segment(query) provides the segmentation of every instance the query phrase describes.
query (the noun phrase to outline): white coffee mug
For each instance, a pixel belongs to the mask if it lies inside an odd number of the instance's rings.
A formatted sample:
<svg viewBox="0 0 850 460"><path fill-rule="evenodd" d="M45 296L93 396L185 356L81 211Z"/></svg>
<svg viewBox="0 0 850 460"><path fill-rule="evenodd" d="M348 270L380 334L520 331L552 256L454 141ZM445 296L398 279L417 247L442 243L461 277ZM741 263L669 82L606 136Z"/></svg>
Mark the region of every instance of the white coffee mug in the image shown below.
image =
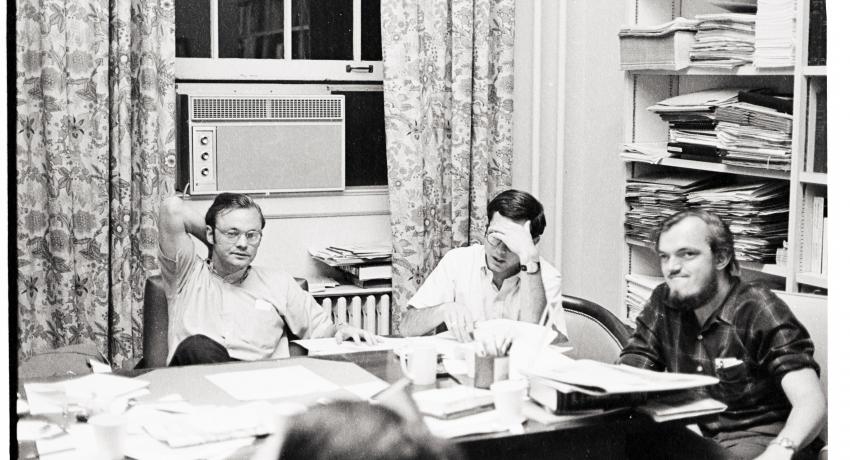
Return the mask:
<svg viewBox="0 0 850 460"><path fill-rule="evenodd" d="M493 383L490 388L494 399L495 409L499 421L507 425L512 425L521 424L525 419L522 412L522 404L527 391L528 385L525 380L515 379L508 379Z"/></svg>
<svg viewBox="0 0 850 460"><path fill-rule="evenodd" d="M416 385L427 385L434 384L436 380L437 362L437 353L435 347L422 346L406 348L400 351L400 361L402 372Z"/></svg>

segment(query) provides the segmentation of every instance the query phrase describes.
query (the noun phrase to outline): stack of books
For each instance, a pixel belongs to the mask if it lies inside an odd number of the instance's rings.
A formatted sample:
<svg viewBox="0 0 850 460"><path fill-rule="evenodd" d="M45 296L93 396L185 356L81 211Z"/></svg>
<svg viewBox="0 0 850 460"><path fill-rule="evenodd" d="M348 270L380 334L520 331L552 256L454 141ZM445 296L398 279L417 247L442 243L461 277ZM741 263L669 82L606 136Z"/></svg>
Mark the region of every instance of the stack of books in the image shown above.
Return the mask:
<svg viewBox="0 0 850 460"><path fill-rule="evenodd" d="M679 17L666 23L652 26L641 26L637 25L621 28L619 33L620 43L620 56L621 70L681 70L689 65L689 51L694 41L694 37L698 21Z"/></svg>

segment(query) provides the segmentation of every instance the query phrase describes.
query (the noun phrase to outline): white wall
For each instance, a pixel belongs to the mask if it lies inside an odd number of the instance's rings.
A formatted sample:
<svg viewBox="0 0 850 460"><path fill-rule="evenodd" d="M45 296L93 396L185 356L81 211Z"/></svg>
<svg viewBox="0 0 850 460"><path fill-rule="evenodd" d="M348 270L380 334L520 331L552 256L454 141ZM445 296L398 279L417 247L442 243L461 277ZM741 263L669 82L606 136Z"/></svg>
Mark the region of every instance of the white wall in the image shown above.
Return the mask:
<svg viewBox="0 0 850 460"><path fill-rule="evenodd" d="M388 198L385 190L346 192L342 196L326 194L300 195L285 197L255 197L266 217L266 226L255 264L281 267L294 276L309 278L319 276L338 276L334 270L312 259L307 252L308 247L335 244L369 243L379 241L388 241L390 237ZM194 210L203 216L212 200L192 198L189 203ZM198 250L202 251L203 246L198 242Z"/></svg>
<svg viewBox="0 0 850 460"><path fill-rule="evenodd" d="M515 158L514 163L514 186L531 191L537 189L547 212L549 226L542 242L543 255L551 261L560 258L564 293L589 299L618 312L620 308L621 272L625 250L622 237L624 167L618 156L618 144L622 142L623 126L624 75L620 70L617 31L626 21L626 6L619 1L564 0L565 13L558 0L517 1L516 46L516 95L514 121ZM540 141L539 174L533 175L534 119L540 120ZM535 30L540 32L540 75L535 81L534 42ZM540 105L535 118L533 86L540 84ZM564 44L566 52L565 66L558 72L560 42ZM563 126L563 149L558 151L558 126ZM534 29L535 8L540 8L540 28ZM559 86L564 96L560 120L558 104ZM563 156L563 169L557 168L559 155ZM558 195L560 179L563 193ZM549 233L560 228L560 234Z"/></svg>

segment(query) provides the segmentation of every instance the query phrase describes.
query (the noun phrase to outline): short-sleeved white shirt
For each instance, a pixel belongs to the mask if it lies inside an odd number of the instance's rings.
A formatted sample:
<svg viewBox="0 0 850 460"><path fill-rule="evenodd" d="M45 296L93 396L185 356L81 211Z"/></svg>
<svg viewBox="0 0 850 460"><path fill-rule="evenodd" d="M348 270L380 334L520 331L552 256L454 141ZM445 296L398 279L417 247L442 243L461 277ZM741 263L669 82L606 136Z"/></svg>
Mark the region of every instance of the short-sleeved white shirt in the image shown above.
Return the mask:
<svg viewBox="0 0 850 460"><path fill-rule="evenodd" d="M246 278L240 283L233 284L226 282L211 270L207 263L197 255L191 237L187 235L178 242L175 260L170 260L160 251L159 256L168 304L169 321L168 330L168 359L169 363L179 343L191 335L202 334L224 346L232 358L243 360L289 357L288 341L283 328L288 325L293 334L301 338L328 337L333 335L334 327L331 319L309 294L302 289L289 274L282 270L265 267L251 267Z"/></svg>
<svg viewBox="0 0 850 460"><path fill-rule="evenodd" d="M484 245L477 244L466 247L452 249L444 256L413 297L407 303L414 308L428 308L448 302L455 302L466 307L476 321L501 318L505 319L518 320L523 301L521 291L522 276L518 274L505 279L499 290L493 283L493 273L486 265ZM540 267L548 311L559 311L561 307L561 275L553 266L541 258Z"/></svg>

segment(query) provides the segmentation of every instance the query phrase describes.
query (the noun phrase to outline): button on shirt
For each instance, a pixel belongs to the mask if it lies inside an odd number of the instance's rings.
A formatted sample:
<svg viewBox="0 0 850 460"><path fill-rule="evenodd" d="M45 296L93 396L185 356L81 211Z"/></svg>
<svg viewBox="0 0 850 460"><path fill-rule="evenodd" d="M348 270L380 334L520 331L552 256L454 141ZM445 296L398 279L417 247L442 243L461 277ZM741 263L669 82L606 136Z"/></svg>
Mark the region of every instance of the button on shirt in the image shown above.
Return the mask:
<svg viewBox="0 0 850 460"><path fill-rule="evenodd" d="M521 289L522 277L531 275L518 274L505 279L500 289L493 284L493 272L486 267L485 250L483 245L476 244L471 246L452 249L444 256L413 297L407 303L414 308L427 308L450 302L455 302L466 307L476 321L500 318L518 320L523 303ZM561 275L552 265L541 258L540 267L547 303L547 307L550 311L561 310Z"/></svg>
<svg viewBox="0 0 850 460"><path fill-rule="evenodd" d="M301 338L330 337L335 331L330 318L308 293L301 289L291 276L281 270L264 267L251 267L243 282L232 284L227 282L213 272L205 261L195 254L194 244L188 235L178 243L175 260L168 259L161 251L159 255L163 279L165 283L169 314L168 337L168 362L181 341L192 335L202 334L224 346L232 358L243 360L289 357L288 341L283 328L288 325L293 334Z"/></svg>
<svg viewBox="0 0 850 460"><path fill-rule="evenodd" d="M647 305L637 319L636 331L620 355L620 363L653 370L714 375L720 380L719 384L691 390L702 396L712 397L728 405L727 411L700 425L708 434L746 429L750 427L785 421L789 414L791 406L781 387L781 379L787 372L810 367L819 373L819 368L813 357L814 345L807 331L789 309L787 305L765 286L742 282L734 277L732 287L724 302L701 327L694 313L677 310L668 301L669 289L665 283L655 288Z"/></svg>

